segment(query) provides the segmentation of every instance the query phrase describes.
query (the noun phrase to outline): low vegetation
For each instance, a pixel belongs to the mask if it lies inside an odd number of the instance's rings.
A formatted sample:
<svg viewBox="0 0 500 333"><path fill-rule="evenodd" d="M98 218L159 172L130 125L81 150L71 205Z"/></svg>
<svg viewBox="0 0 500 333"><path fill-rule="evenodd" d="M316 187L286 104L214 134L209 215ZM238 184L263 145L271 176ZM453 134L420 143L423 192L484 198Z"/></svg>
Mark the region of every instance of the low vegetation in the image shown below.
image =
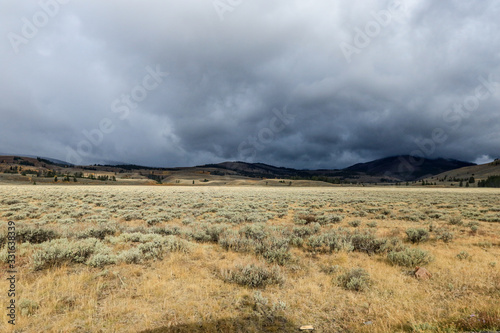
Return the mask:
<svg viewBox="0 0 500 333"><path fill-rule="evenodd" d="M17 283L18 318L15 329L24 332L163 331L216 332L291 332L308 323L323 332L438 332L499 330L500 273L497 265L500 254L500 213L497 189L377 188L317 188L161 187L132 187L50 186L0 186L0 262L4 271L8 269L7 221L16 223L16 267L22 279ZM418 280L413 274L416 266L425 267L433 276L428 280ZM1 315L0 331L7 331L5 311ZM0 293L0 303L10 302L6 293Z"/></svg>

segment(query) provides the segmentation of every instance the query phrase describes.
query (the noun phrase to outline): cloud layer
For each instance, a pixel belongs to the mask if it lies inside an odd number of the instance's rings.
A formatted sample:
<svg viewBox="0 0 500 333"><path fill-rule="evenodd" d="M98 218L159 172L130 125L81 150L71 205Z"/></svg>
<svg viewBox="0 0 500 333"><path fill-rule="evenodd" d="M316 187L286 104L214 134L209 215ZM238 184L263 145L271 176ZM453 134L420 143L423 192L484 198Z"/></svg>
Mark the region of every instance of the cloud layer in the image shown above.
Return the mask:
<svg viewBox="0 0 500 333"><path fill-rule="evenodd" d="M483 161L500 156L500 66L500 6L497 1L376 1L278 0L271 3L262 0L150 1L95 1L42 0L38 3L7 0L0 7L0 98L0 152L33 154L84 163L118 161L158 166L181 166L239 160L300 168L339 168L360 162L392 155L413 153L418 155Z"/></svg>

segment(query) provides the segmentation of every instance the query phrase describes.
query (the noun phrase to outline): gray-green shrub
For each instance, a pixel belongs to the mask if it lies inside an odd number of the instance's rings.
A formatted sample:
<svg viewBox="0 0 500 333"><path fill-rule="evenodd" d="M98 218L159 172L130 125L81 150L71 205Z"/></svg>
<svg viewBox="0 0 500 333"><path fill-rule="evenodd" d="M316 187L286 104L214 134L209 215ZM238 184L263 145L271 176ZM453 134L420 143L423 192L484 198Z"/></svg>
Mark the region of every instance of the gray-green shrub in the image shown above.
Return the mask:
<svg viewBox="0 0 500 333"><path fill-rule="evenodd" d="M297 237L302 238L315 234L317 234L321 229L321 227L319 223L313 223L313 224L306 226L304 226L294 227L292 231L293 235Z"/></svg>
<svg viewBox="0 0 500 333"><path fill-rule="evenodd" d="M270 268L262 265L249 264L245 266L238 265L233 269L221 271L221 276L224 281L235 283L252 288L265 287L272 284L283 285L285 281L285 277L278 266L274 266Z"/></svg>
<svg viewBox="0 0 500 333"><path fill-rule="evenodd" d="M102 240L107 236L110 235L115 235L116 231L117 231L115 227L113 226L105 226L107 225L99 227L87 229L77 235L77 238L81 239L90 238L94 238Z"/></svg>
<svg viewBox="0 0 500 333"><path fill-rule="evenodd" d="M281 265L285 265L290 261L292 257L289 251L289 239L285 238L275 237L269 237L264 240L256 245L255 250L256 254L262 255L267 262L271 263L275 263Z"/></svg>
<svg viewBox="0 0 500 333"><path fill-rule="evenodd" d="M350 238L351 243L354 251L363 252L370 254L379 253L384 251L386 243L387 243L387 239L383 238L376 238L376 236L370 232L355 232Z"/></svg>
<svg viewBox="0 0 500 333"><path fill-rule="evenodd" d="M59 238L61 236L56 231L48 229L36 228L27 227L23 227L16 230L16 240L20 243L27 242L34 244L38 244L55 239Z"/></svg>
<svg viewBox="0 0 500 333"><path fill-rule="evenodd" d="M61 265L65 263L85 263L90 256L95 253L109 253L110 249L102 244L100 240L92 238L75 241L68 241L68 239L59 239L41 244L33 256L33 269L38 270Z"/></svg>
<svg viewBox="0 0 500 333"><path fill-rule="evenodd" d="M344 218L344 216L340 215L328 214L330 215L326 215L320 216L317 218L317 222L321 225L332 224L340 223Z"/></svg>
<svg viewBox="0 0 500 333"><path fill-rule="evenodd" d="M457 216L454 216L449 219L449 224L454 225L462 225L463 223L461 218Z"/></svg>
<svg viewBox="0 0 500 333"><path fill-rule="evenodd" d="M89 266L96 268L101 268L107 265L111 265L116 263L118 258L114 255L105 253L99 253L90 257L86 264Z"/></svg>
<svg viewBox="0 0 500 333"><path fill-rule="evenodd" d="M413 267L430 263L433 259L431 255L426 251L416 248L407 248L402 251L392 251L388 253L387 258L392 264L407 267Z"/></svg>
<svg viewBox="0 0 500 333"><path fill-rule="evenodd" d="M255 224L249 224L251 225L246 225L240 229L240 234L244 235L245 237L249 239L258 240L258 241L264 239L267 235L268 234L265 229L264 225L259 224L253 225Z"/></svg>
<svg viewBox="0 0 500 333"><path fill-rule="evenodd" d="M437 233L437 238L438 240L442 240L443 242L448 243L452 241L454 237L454 235L453 233L448 231L449 230L439 230Z"/></svg>
<svg viewBox="0 0 500 333"><path fill-rule="evenodd" d="M427 230L420 228L416 229L412 228L406 230L407 238L409 242L414 243L419 243L425 241L429 239L429 233Z"/></svg>
<svg viewBox="0 0 500 333"><path fill-rule="evenodd" d="M372 281L367 271L362 268L354 268L347 272L338 276L337 281L338 284L345 289L349 290L358 291L363 291L369 289L372 283Z"/></svg>
<svg viewBox="0 0 500 333"><path fill-rule="evenodd" d="M361 221L359 220L355 220L348 222L348 225L352 227L359 227L361 225Z"/></svg>
<svg viewBox="0 0 500 333"><path fill-rule="evenodd" d="M218 243L223 249L243 253L250 252L256 247L256 243L252 239L248 239L240 236L237 232L233 231L228 231L223 233L219 239Z"/></svg>

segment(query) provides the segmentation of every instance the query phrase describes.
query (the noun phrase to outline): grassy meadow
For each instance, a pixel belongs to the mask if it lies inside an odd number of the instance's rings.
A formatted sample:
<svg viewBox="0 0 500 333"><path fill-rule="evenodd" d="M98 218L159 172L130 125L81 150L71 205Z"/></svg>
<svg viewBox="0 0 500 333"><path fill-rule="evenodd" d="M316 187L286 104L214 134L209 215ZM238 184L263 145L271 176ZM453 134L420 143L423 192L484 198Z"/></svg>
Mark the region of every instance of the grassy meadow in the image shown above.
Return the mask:
<svg viewBox="0 0 500 333"><path fill-rule="evenodd" d="M0 186L0 261L2 276L0 296L0 331L41 332L295 332L303 325L312 325L316 332L442 332L500 330L500 190L470 188L332 187L324 188L113 186L6 186ZM7 274L8 266L7 239L8 221L15 221L17 237L16 326L9 325L6 307L9 303ZM412 274L416 266L425 267L433 276L428 280L418 279Z"/></svg>

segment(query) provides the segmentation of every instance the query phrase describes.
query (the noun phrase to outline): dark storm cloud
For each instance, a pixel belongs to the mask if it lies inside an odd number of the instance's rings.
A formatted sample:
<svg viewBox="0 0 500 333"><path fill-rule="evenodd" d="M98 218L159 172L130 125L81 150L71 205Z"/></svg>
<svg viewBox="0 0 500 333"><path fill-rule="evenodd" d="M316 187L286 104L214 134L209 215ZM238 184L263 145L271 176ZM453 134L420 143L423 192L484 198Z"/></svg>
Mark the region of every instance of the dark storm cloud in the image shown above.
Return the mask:
<svg viewBox="0 0 500 333"><path fill-rule="evenodd" d="M1 105L0 151L46 156L84 163L118 161L163 166L193 165L231 160L245 160L301 168L336 168L371 159L413 152L430 157L440 156L471 161L499 157L500 137L499 102L500 63L499 6L497 1L371 1L257 1L195 0L177 1L79 1L45 0L30 3L8 0L0 6Z"/></svg>

